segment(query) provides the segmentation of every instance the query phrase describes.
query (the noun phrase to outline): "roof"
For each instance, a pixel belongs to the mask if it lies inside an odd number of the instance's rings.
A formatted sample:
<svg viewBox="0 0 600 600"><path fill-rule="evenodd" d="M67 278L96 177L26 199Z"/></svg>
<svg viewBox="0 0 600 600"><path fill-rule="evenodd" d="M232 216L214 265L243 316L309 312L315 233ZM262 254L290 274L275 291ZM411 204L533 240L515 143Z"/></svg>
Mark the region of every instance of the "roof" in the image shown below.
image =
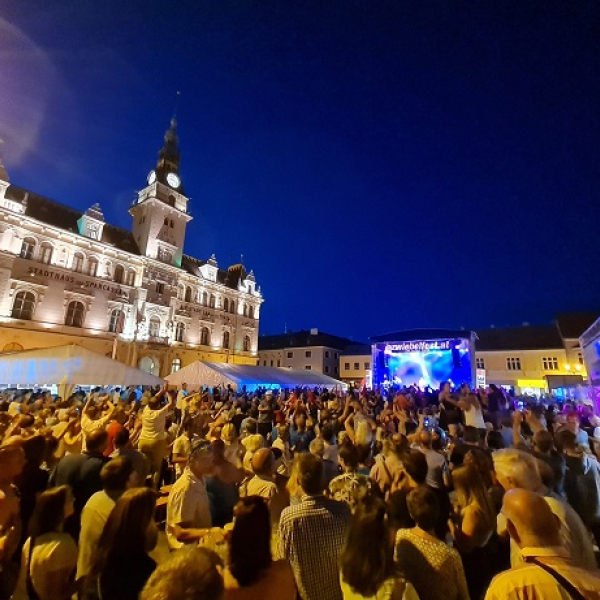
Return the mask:
<svg viewBox="0 0 600 600"><path fill-rule="evenodd" d="M10 384L32 385L43 384L98 385L162 385L163 380L153 375L103 355L74 344L5 354L0 357L0 380Z"/></svg>
<svg viewBox="0 0 600 600"><path fill-rule="evenodd" d="M402 342L428 340L442 339L463 338L470 339L474 332L468 330L432 329L415 329L395 332L370 337L371 343L388 342L393 342L397 341Z"/></svg>
<svg viewBox="0 0 600 600"><path fill-rule="evenodd" d="M556 323L563 338L568 339L572 339L579 338L600 316L600 312L578 312L574 313L560 313L556 315Z"/></svg>
<svg viewBox="0 0 600 600"><path fill-rule="evenodd" d="M340 350L344 350L348 347L356 344L356 342L345 338L325 333L319 332L314 333L309 330L304 330L296 332L290 332L282 334L260 336L258 342L258 350L277 350L285 348L313 347L322 346L329 347Z"/></svg>
<svg viewBox="0 0 600 600"><path fill-rule="evenodd" d="M346 348L341 352L341 356L362 356L371 355L372 349L370 345L364 344L359 344L351 346Z"/></svg>
<svg viewBox="0 0 600 600"><path fill-rule="evenodd" d="M203 385L213 386L230 383L236 387L246 386L250 388L257 387L272 387L293 388L301 386L347 387L340 381L315 371L223 363L205 362L197 361L168 376L167 380L170 385L180 385L186 382L190 388L198 388Z"/></svg>
<svg viewBox="0 0 600 600"><path fill-rule="evenodd" d="M7 190L5 197L25 205L25 215L47 224L70 232L79 236L78 221L84 213L72 208L12 184ZM139 249L133 235L130 231L105 223L102 230L101 242L131 254L140 255Z"/></svg>
<svg viewBox="0 0 600 600"><path fill-rule="evenodd" d="M54 227L71 232L76 235L80 235L78 221L85 213L15 185L10 185L6 193L6 198L25 205L25 215ZM104 222L100 242L114 247L130 254L141 255L132 232ZM239 281L246 278L245 268L241 265L234 265L227 270L217 269L217 282L237 290ZM181 268L194 276L200 276L198 268L207 262L183 254ZM85 212L100 211L100 205L96 204Z"/></svg>
<svg viewBox="0 0 600 600"><path fill-rule="evenodd" d="M243 266L239 265L232 265L228 270L218 269L217 272L217 282L237 291L239 282L246 278L246 272ZM183 254L182 259L181 268L187 272L197 277L201 276L199 268L208 262L198 259L186 254Z"/></svg>
<svg viewBox="0 0 600 600"><path fill-rule="evenodd" d="M496 328L476 331L477 337L475 344L476 351L534 350L557 349L565 348L558 327L554 324L545 326L526 326L506 328Z"/></svg>

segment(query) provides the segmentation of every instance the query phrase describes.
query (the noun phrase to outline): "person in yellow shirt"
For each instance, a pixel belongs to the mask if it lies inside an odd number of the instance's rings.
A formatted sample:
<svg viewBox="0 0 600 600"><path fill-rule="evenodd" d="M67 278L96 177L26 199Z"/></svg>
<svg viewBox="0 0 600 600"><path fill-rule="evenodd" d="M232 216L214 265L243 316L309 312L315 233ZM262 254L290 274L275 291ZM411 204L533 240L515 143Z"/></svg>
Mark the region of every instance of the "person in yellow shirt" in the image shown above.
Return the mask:
<svg viewBox="0 0 600 600"><path fill-rule="evenodd" d="M488 589L485 600L600 600L600 572L574 567L570 562L567 550L561 545L560 524L547 502L539 495L523 489L512 489L505 494L503 503L502 512L506 518L508 531L511 538L518 546L525 562L496 576Z"/></svg>

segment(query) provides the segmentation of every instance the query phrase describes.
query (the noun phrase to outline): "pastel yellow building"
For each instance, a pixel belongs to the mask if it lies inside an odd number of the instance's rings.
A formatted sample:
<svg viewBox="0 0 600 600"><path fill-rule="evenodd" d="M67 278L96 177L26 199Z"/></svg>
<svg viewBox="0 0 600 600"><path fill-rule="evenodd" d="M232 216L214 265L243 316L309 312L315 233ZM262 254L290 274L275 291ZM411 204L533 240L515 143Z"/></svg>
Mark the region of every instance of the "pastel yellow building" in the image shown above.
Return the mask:
<svg viewBox="0 0 600 600"><path fill-rule="evenodd" d="M479 372L484 371L486 382L515 388L517 392L528 394L546 393L558 388L582 384L588 379L579 337L597 317L597 313L568 313L557 316L553 324L546 326L526 326L510 328L494 328L486 330L478 330L475 345L476 368Z"/></svg>

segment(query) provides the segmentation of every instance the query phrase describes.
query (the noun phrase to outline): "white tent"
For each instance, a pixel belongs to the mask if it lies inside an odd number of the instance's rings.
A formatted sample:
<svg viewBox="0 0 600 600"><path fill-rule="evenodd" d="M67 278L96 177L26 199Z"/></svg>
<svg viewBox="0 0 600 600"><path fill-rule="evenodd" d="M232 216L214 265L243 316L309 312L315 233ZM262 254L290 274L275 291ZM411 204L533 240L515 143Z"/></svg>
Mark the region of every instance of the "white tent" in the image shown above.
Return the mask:
<svg viewBox="0 0 600 600"><path fill-rule="evenodd" d="M197 361L166 377L169 384L179 386L183 383L187 383L190 389L197 389L201 386L213 387L220 385L230 385L235 389L245 386L249 392L257 387L269 388L325 387L330 389L338 387L345 389L348 385L338 380L314 371L222 363L205 362Z"/></svg>
<svg viewBox="0 0 600 600"><path fill-rule="evenodd" d="M58 385L62 397L66 396L73 385L92 385L96 386L115 385L125 386L132 385L161 385L165 381L155 376L79 346L71 344L61 346L0 355L0 383L7 385Z"/></svg>

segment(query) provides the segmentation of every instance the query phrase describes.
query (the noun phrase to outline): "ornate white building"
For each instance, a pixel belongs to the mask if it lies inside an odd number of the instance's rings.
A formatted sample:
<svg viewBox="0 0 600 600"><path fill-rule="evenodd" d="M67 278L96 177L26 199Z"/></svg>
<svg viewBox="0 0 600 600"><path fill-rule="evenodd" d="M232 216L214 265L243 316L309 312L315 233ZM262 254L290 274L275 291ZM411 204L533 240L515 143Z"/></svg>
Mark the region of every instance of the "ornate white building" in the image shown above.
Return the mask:
<svg viewBox="0 0 600 600"><path fill-rule="evenodd" d="M205 261L184 254L184 241L188 224L192 219L180 174L180 157L175 119L171 120L157 163L129 211L133 220L131 232L108 224L98 203L83 213L12 184L0 160L0 348L3 352L76 343L161 376L197 360L256 364L260 308L263 299L252 272L247 273L242 263L220 270L214 255Z"/></svg>

